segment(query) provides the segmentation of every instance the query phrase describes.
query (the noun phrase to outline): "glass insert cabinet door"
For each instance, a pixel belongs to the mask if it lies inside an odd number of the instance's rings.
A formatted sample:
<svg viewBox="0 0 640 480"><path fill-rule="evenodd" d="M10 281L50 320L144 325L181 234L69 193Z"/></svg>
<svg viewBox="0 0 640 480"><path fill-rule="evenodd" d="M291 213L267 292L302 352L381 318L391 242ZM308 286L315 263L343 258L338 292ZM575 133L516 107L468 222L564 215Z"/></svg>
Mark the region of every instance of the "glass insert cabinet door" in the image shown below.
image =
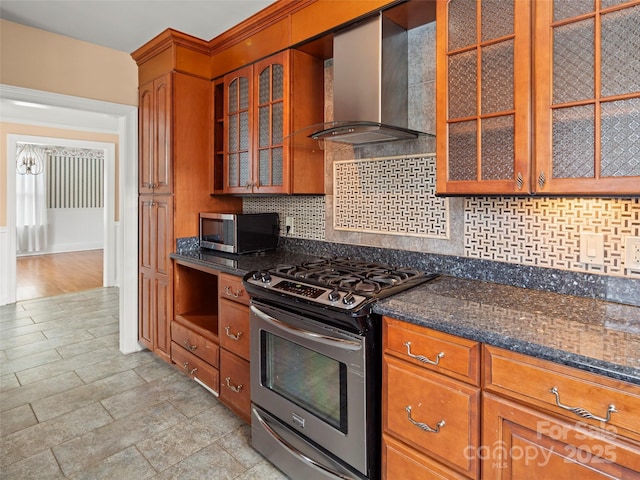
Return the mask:
<svg viewBox="0 0 640 480"><path fill-rule="evenodd" d="M530 100L531 2L524 0L451 0L437 3L437 42L438 46L437 101L438 128L437 133L437 193L457 194L530 193Z"/></svg>
<svg viewBox="0 0 640 480"><path fill-rule="evenodd" d="M258 187L254 191L261 193L281 193L286 191L285 181L287 173L287 154L285 142L285 138L289 131L287 124L288 119L289 83L288 69L290 51L285 51L254 64L256 109L257 113L255 118L256 146L254 172Z"/></svg>
<svg viewBox="0 0 640 480"><path fill-rule="evenodd" d="M226 96L224 163L226 181L224 189L227 193L288 193L288 165L287 136L289 132L289 92L289 51L285 51L226 75L224 80Z"/></svg>
<svg viewBox="0 0 640 480"><path fill-rule="evenodd" d="M556 0L552 2L534 2L537 22L535 70L539 76L536 84L535 111L537 119L535 186L539 192L588 194L639 194L640 188L640 2L619 0Z"/></svg>
<svg viewBox="0 0 640 480"><path fill-rule="evenodd" d="M224 141L224 175L225 181L224 189L229 193L250 193L253 185L253 180L251 160L251 151L252 143L250 127L252 119L252 76L253 70L251 66L230 73L224 77L225 94Z"/></svg>

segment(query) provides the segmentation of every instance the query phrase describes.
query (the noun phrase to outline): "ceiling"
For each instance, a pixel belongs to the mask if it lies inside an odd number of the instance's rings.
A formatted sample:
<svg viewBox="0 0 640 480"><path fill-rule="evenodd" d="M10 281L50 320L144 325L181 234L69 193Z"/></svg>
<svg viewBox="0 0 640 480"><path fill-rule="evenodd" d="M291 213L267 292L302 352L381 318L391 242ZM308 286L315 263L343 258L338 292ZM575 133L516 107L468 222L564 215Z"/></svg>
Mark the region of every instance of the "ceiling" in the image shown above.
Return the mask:
<svg viewBox="0 0 640 480"><path fill-rule="evenodd" d="M1 0L0 5L0 18L124 52L131 53L168 27L208 41L271 4L276 2L267 0Z"/></svg>

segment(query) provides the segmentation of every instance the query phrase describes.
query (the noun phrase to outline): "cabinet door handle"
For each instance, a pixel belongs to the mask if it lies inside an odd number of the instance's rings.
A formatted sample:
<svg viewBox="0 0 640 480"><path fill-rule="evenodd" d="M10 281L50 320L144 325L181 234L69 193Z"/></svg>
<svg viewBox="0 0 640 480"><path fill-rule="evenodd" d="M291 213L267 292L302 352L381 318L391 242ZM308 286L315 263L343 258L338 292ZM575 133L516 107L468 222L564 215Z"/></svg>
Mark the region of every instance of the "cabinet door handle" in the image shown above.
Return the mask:
<svg viewBox="0 0 640 480"><path fill-rule="evenodd" d="M611 417L611 413L617 413L617 411L614 404L610 404L607 410L606 417L599 417L593 414L587 410L581 407L572 407L564 405L560 402L560 395L558 390L555 386L548 391L555 395L555 400L557 406L563 409L571 412L583 418L588 419L593 419L602 422L606 423L610 421Z"/></svg>
<svg viewBox="0 0 640 480"><path fill-rule="evenodd" d="M235 335L231 333L230 332L231 327L230 326L226 326L225 329L226 335L230 338L237 341L239 340L243 333L244 332L239 332L236 334Z"/></svg>
<svg viewBox="0 0 640 480"><path fill-rule="evenodd" d="M546 177L544 171L541 171L538 177L538 184L540 188L544 188L543 187L546 181Z"/></svg>
<svg viewBox="0 0 640 480"><path fill-rule="evenodd" d="M242 384L235 386L230 383L231 378L230 377L226 377L226 386L231 390L236 393L238 393L242 390L243 386Z"/></svg>
<svg viewBox="0 0 640 480"><path fill-rule="evenodd" d="M431 360L424 356L411 353L411 342L406 341L403 345L407 347L407 355L414 359L415 359L423 363L434 365L438 365L441 359L445 356L444 352L437 353L435 360Z"/></svg>
<svg viewBox="0 0 640 480"><path fill-rule="evenodd" d="M192 345L188 339L185 339L183 342L183 346L187 349L192 352L197 349L197 345Z"/></svg>
<svg viewBox="0 0 640 480"><path fill-rule="evenodd" d="M225 293L227 296L231 296L235 298L239 298L243 294L243 290L241 289L236 289L235 292L233 292L230 286L225 286Z"/></svg>
<svg viewBox="0 0 640 480"><path fill-rule="evenodd" d="M414 425L426 432L439 433L441 427L445 426L445 420L441 420L441 421L437 423L435 429L426 424L415 420L411 417L411 413L412 407L410 406L406 406L405 409L407 413L408 420Z"/></svg>
<svg viewBox="0 0 640 480"><path fill-rule="evenodd" d="M186 360L183 364L183 368L185 372L186 372L190 375L192 375L198 370L197 368L189 369L189 362L186 362Z"/></svg>

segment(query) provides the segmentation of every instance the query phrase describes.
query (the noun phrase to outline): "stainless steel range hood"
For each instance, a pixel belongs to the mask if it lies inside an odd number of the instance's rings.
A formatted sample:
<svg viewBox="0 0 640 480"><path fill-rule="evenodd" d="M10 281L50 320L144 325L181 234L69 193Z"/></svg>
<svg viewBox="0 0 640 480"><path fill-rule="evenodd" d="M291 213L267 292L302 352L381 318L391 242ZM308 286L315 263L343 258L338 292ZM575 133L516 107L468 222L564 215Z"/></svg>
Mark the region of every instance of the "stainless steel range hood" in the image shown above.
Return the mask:
<svg viewBox="0 0 640 480"><path fill-rule="evenodd" d="M333 57L333 101L334 121L325 123L322 129L311 134L310 138L359 145L411 139L425 134L408 128L408 34L406 30L381 14L338 33L334 36Z"/></svg>

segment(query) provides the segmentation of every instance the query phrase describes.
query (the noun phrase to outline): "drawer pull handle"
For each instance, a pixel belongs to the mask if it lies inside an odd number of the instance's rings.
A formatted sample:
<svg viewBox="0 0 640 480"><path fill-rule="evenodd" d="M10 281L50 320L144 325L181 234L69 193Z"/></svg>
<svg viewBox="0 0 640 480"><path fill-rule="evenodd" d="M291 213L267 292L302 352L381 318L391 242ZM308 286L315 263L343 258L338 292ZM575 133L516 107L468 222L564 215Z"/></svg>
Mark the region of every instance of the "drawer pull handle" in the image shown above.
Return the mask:
<svg viewBox="0 0 640 480"><path fill-rule="evenodd" d="M558 390L555 386L548 392L555 394L556 405L561 408L569 411L583 418L588 419L593 419L602 422L606 423L610 421L611 417L611 413L617 413L617 411L614 404L610 404L607 410L606 417L599 417L593 414L587 410L583 408L579 407L572 407L564 405L560 402L560 395Z"/></svg>
<svg viewBox="0 0 640 480"><path fill-rule="evenodd" d="M407 348L407 355L423 363L434 365L438 365L441 359L445 356L444 352L438 353L435 361L421 355L411 354L411 342L405 342L404 344Z"/></svg>
<svg viewBox="0 0 640 480"><path fill-rule="evenodd" d="M243 290L241 289L236 289L235 292L233 292L230 286L225 286L225 292L227 296L231 296L235 298L239 298L243 294Z"/></svg>
<svg viewBox="0 0 640 480"><path fill-rule="evenodd" d="M192 345L188 339L185 339L183 342L183 346L188 350L192 352L197 349L197 345Z"/></svg>
<svg viewBox="0 0 640 480"><path fill-rule="evenodd" d="M183 368L185 372L187 372L189 375L193 375L197 370L197 368L189 369L189 362L186 362L186 360L183 364Z"/></svg>
<svg viewBox="0 0 640 480"><path fill-rule="evenodd" d="M411 406L406 406L405 409L407 413L408 420L414 425L421 429L422 431L434 433L439 433L441 427L445 426L445 420L442 420L436 424L436 428L433 428L426 424L415 420L411 416L411 410L412 410Z"/></svg>
<svg viewBox="0 0 640 480"><path fill-rule="evenodd" d="M226 326L225 329L226 335L230 338L237 341L239 340L243 333L244 332L239 332L236 334L235 335L231 333L230 332L231 327L230 326Z"/></svg>
<svg viewBox="0 0 640 480"><path fill-rule="evenodd" d="M241 389L242 391L243 385L241 384L235 386L230 383L231 378L230 377L226 377L226 386L231 390L236 393L240 393Z"/></svg>

